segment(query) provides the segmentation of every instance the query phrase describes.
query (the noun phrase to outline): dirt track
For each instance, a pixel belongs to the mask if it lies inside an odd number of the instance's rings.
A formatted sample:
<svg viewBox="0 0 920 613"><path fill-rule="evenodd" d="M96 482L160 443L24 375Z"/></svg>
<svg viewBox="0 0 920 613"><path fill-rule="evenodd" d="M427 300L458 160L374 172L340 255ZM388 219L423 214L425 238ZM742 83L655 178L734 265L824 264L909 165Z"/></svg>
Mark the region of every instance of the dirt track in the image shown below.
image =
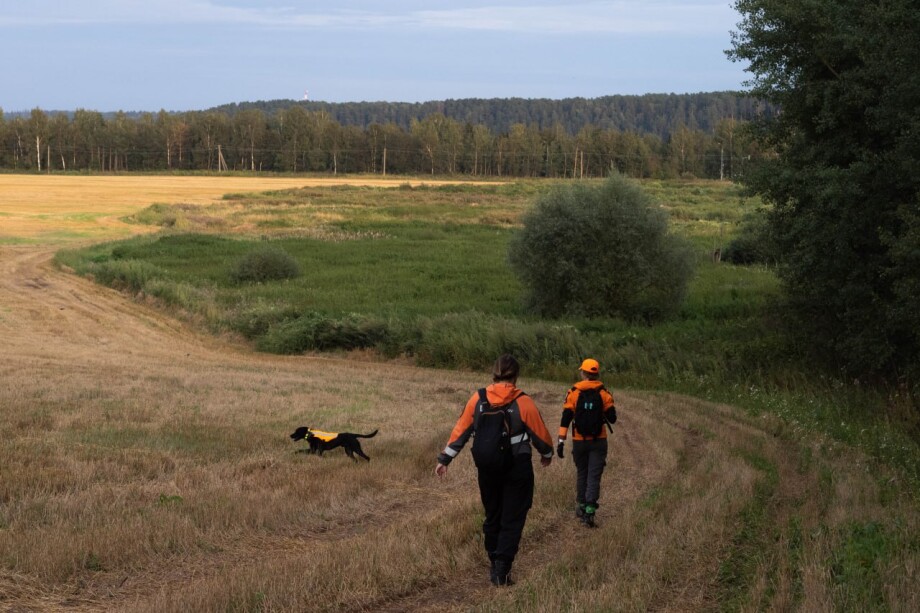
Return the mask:
<svg viewBox="0 0 920 613"><path fill-rule="evenodd" d="M29 517L23 499L42 499L49 509L78 504L84 514L101 496L91 493L102 486L108 498L147 501L178 494L191 508L229 489L236 492L218 538L204 529L170 555L153 555L161 527L152 527L148 545L135 547L131 539L143 539L144 531L104 509L112 525L96 527L84 517L61 527L44 561L22 534L31 530L45 540L42 522L0 530L0 549L22 547L20 562L0 567L0 606L48 610L178 610L229 606L224 594L240 585L267 586L267 609L305 606L292 582L329 558L334 569L355 562L334 558L343 545L365 554L392 538L391 550L404 545L411 554L392 563L405 566L407 581L380 578L377 588L345 578L323 607L383 611L438 611L510 605L517 591L497 595L484 582L482 555L475 544L461 550L450 572L440 565L443 552L429 551L451 536L444 524L465 519L476 509L474 478L468 460L458 461L444 483L432 478L433 459L468 393L485 380L479 373L435 372L399 365L319 358L284 358L257 354L200 333L129 298L52 267L55 245L0 245L0 390L6 415L0 415L0 433L15 446L0 477L14 484L5 489L8 518ZM774 468L778 476L768 516L777 523L780 557L763 559L763 573L787 573L799 582L821 583L820 555L796 552L801 568L770 570L782 555L793 511L803 531L832 519L818 498L834 494L819 484L816 470L774 436L775 421L746 418L728 408L670 396L618 394L621 411L605 479L599 542L608 544L601 556L616 568L603 587L628 609L693 610L711 608L721 595L717 579L720 561L733 554L740 512L751 504L764 475L759 464L738 460L748 452ZM535 610L559 610L571 602L533 587L557 581L558 559L578 560L584 546L569 514L573 471L569 460L537 473L538 493L517 566L518 580L548 600ZM381 435L367 446L375 462L357 467L330 457L322 465L292 457L286 429L315 414L327 415L329 427L381 428ZM220 446L189 457L186 452L99 442L95 433L111 424L155 435L178 421L202 433L221 428ZM106 551L104 541L124 532L133 535L112 551L110 567L70 570L69 540ZM562 391L559 384L525 380L520 384L538 401L553 432ZM46 488L16 482L31 479L24 466L43 453L63 467ZM308 501L311 483L340 480L354 490L341 500ZM780 610L802 599L792 580L760 588ZM290 487L304 510L274 500L273 491ZM143 478L102 477L139 463ZM431 543L412 544L419 530L434 530L439 536ZM318 407L344 407L353 413L312 413ZM239 448L239 456L227 459L220 455L225 447ZM813 603L831 605L830 596L819 591ZM117 553L134 547L138 552L119 563ZM415 547L431 558L419 568ZM294 518L288 523L272 523L286 512ZM112 416L111 407L123 408L128 417ZM596 607L611 602L598 592ZM405 410L418 412L408 422Z"/></svg>

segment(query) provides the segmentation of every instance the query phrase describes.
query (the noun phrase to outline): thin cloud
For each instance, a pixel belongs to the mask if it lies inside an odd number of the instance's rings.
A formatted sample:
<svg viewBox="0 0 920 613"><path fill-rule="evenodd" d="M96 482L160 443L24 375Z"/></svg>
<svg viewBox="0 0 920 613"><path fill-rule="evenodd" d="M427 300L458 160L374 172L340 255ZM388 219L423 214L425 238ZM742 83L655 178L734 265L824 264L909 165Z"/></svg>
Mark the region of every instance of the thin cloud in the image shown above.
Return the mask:
<svg viewBox="0 0 920 613"><path fill-rule="evenodd" d="M597 2L577 5L560 5L529 8L521 7L498 7L418 12L420 23L426 26L459 29L577 34L575 33L651 33L678 32L695 33L725 30L726 25L733 25L736 16L727 5L648 2Z"/></svg>
<svg viewBox="0 0 920 613"><path fill-rule="evenodd" d="M536 6L498 2L494 5L440 10L401 10L392 3L385 11L361 9L332 9L319 12L283 6L272 8L262 4L251 6L224 6L212 0L98 0L92 3L69 3L32 0L4 10L0 18L0 26L40 26L93 24L152 25L175 24L241 24L263 27L405 30L453 30L568 34L587 33L686 33L723 32L734 26L737 17L726 1L710 2L702 0L689 4L673 1L630 1L541 4Z"/></svg>

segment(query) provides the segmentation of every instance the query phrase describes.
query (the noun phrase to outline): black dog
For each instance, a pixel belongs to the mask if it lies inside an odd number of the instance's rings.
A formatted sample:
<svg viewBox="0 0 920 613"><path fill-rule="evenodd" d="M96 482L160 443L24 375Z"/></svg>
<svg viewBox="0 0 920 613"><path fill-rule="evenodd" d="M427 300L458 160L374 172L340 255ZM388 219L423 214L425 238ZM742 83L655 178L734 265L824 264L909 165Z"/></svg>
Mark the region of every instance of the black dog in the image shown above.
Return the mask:
<svg viewBox="0 0 920 613"><path fill-rule="evenodd" d="M296 429L289 437L294 441L306 439L309 444L309 449L302 449L298 452L317 454L321 456L324 452L341 446L349 457L356 461L355 454L367 461L371 460L363 451L357 438L372 438L379 432L376 430L369 434L341 433L332 433L315 430L302 426Z"/></svg>

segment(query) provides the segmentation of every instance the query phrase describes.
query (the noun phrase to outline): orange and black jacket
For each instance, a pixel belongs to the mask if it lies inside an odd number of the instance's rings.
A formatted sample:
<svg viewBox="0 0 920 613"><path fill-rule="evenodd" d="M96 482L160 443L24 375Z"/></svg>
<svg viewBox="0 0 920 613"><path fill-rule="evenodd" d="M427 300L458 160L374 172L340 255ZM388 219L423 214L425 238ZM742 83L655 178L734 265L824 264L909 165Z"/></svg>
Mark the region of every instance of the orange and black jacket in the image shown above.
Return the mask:
<svg viewBox="0 0 920 613"><path fill-rule="evenodd" d="M581 390L588 390L601 388L600 394L603 401L605 418L609 424L615 423L617 418L614 400L611 394L604 388L601 381L594 381L584 380L575 384L568 393L564 404L561 422L558 435L559 440L566 440L568 429L573 419L578 397ZM572 423L572 437L575 441L599 439L607 438L607 428L603 428L597 437L586 437L579 433Z"/></svg>
<svg viewBox="0 0 920 613"><path fill-rule="evenodd" d="M513 454L531 455L531 444L545 458L553 458L553 448L551 436L533 400L522 391L510 383L500 382L486 387L486 397L490 404L495 407L511 405L508 410ZM479 400L479 393L474 393L466 404L460 417L454 426L447 445L438 458L439 463L447 465L458 455L473 433L475 410Z"/></svg>

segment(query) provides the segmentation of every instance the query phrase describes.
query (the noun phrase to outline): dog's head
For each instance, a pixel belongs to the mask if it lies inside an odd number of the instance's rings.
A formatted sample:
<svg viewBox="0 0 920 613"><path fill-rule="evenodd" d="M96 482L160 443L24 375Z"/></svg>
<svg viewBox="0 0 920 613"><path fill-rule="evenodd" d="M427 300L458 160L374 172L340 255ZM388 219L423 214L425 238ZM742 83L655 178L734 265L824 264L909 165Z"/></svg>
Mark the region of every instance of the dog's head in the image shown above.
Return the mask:
<svg viewBox="0 0 920 613"><path fill-rule="evenodd" d="M311 430L309 427L301 426L296 429L289 437L295 442L311 437Z"/></svg>

